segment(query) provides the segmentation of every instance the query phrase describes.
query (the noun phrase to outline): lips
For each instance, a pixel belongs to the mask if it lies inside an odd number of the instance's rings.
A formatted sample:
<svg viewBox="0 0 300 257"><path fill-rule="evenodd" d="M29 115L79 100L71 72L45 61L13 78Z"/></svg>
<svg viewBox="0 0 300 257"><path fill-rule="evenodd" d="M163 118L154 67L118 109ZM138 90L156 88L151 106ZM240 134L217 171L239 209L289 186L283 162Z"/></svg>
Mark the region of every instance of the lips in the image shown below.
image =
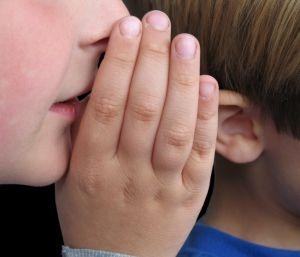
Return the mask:
<svg viewBox="0 0 300 257"><path fill-rule="evenodd" d="M73 122L76 118L78 111L76 110L80 108L79 107L80 103L75 99L71 99L71 100L63 102L53 104L50 108L50 111L54 112L60 115L65 117L69 120Z"/></svg>

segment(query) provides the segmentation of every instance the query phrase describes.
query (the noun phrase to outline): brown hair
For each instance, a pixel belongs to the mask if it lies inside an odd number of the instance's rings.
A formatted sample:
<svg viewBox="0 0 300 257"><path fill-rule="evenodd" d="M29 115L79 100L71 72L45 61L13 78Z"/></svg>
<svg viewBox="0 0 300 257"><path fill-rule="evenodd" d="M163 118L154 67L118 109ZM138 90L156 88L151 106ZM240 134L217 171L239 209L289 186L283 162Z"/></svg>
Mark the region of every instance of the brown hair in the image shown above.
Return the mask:
<svg viewBox="0 0 300 257"><path fill-rule="evenodd" d="M260 107L264 115L272 118L279 133L288 133L300 140L300 50L300 39L299 35L300 25L300 0L294 0L137 0L136 4L143 12L154 9L159 9L169 14L173 28L173 35L184 32L191 33L199 39L201 46L201 74L210 74L218 80L221 88L235 91L247 97L251 103Z"/></svg>

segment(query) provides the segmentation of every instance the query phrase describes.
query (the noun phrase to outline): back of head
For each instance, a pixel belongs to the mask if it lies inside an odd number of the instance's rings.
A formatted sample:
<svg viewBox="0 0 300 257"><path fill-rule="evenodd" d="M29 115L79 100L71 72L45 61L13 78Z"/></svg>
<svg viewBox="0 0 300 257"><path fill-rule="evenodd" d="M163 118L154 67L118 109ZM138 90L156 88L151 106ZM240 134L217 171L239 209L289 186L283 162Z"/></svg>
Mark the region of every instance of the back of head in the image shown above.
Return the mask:
<svg viewBox="0 0 300 257"><path fill-rule="evenodd" d="M201 46L201 74L207 73L215 77L220 84L220 88L235 91L248 98L252 104L258 106L266 117L272 117L278 131L290 134L296 138L300 139L300 116L298 112L300 108L300 53L299 49L300 43L300 0L266 0L262 1L256 0L251 1L245 0L159 0L145 0L139 2L142 8L160 9L169 14L172 21L174 34L185 32L193 34L199 39Z"/></svg>
<svg viewBox="0 0 300 257"><path fill-rule="evenodd" d="M204 218L208 223L245 239L251 239L257 243L279 247L299 248L300 220L300 161L299 157L300 145L300 50L300 0L134 0L142 13L150 9L161 9L169 15L172 22L173 35L180 33L191 33L199 39L201 47L201 74L213 75L219 82L220 89L219 121L215 167L216 177L214 191L208 212Z"/></svg>

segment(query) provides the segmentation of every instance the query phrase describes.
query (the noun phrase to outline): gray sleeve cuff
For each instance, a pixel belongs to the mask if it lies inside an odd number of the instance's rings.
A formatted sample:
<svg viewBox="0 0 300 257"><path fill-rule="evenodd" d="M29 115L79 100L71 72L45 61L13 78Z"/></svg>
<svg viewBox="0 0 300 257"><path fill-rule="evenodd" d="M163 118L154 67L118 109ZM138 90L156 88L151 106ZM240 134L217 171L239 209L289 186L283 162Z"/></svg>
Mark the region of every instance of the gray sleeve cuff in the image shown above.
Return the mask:
<svg viewBox="0 0 300 257"><path fill-rule="evenodd" d="M124 254L111 252L103 251L99 250L85 249L76 249L70 248L66 246L62 246L62 257L136 257Z"/></svg>

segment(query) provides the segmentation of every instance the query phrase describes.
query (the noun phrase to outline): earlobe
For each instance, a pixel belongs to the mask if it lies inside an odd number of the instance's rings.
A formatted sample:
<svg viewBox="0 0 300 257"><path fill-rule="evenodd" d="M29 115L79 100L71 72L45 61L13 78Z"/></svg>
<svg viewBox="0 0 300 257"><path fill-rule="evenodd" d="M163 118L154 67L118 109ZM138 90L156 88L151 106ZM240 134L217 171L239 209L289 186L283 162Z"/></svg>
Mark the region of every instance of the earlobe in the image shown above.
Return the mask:
<svg viewBox="0 0 300 257"><path fill-rule="evenodd" d="M255 161L262 153L264 149L262 134L262 124L260 124L259 120L250 109L252 108L247 100L239 94L232 91L224 90L220 90L219 117L219 121L216 151L225 158L234 163L247 163Z"/></svg>

